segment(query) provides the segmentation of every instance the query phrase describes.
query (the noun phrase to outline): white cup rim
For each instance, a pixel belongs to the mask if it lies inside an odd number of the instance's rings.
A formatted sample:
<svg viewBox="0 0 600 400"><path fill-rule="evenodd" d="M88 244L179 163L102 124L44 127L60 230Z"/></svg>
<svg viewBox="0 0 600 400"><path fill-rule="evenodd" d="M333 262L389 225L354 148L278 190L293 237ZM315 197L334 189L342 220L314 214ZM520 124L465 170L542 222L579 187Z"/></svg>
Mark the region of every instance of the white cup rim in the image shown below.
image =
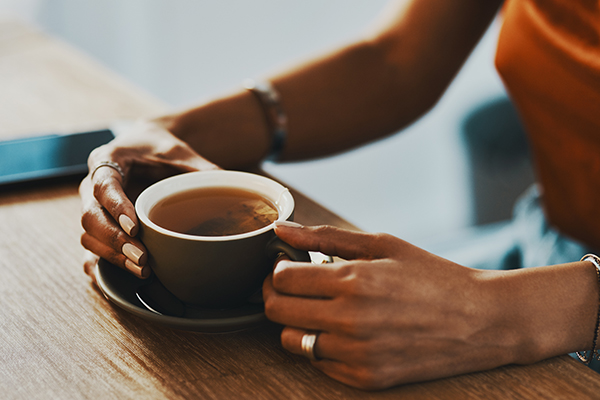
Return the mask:
<svg viewBox="0 0 600 400"><path fill-rule="evenodd" d="M149 219L148 215L151 209L161 200L171 195L195 188L204 187L234 187L253 191L269 198L278 209L278 221L285 221L292 215L295 205L293 197L288 189L274 180L255 174L236 171L216 170L212 171L202 171L185 173L164 179L148 187L140 194L135 203L135 208L138 219L147 227L166 236L193 241L208 242L222 242L238 240L256 236L274 229L275 222L256 230L239 234L223 236L202 236L180 233L161 227Z"/></svg>

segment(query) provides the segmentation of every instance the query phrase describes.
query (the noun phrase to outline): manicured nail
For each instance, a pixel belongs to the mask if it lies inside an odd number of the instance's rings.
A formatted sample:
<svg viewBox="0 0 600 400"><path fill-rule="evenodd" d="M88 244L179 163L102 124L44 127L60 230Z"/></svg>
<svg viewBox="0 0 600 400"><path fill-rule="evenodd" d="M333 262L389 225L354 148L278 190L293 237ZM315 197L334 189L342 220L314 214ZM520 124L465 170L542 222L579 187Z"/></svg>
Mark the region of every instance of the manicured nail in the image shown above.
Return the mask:
<svg viewBox="0 0 600 400"><path fill-rule="evenodd" d="M275 224L276 227L283 227L296 228L300 228L304 226L302 225L292 221L276 221Z"/></svg>
<svg viewBox="0 0 600 400"><path fill-rule="evenodd" d="M127 270L128 270L138 277L141 278L147 278L150 274L150 269L146 266L143 267L135 264L130 260L128 258L125 262L125 266Z"/></svg>
<svg viewBox="0 0 600 400"><path fill-rule="evenodd" d="M134 227L135 227L135 223L126 215L122 213L119 217L119 223L121 227L127 234L131 236L131 233Z"/></svg>
<svg viewBox="0 0 600 400"><path fill-rule="evenodd" d="M144 252L136 246L130 243L125 243L122 247L122 252L125 256L136 264L140 265L141 264L142 264L141 260L144 255Z"/></svg>
<svg viewBox="0 0 600 400"><path fill-rule="evenodd" d="M141 272L141 278L144 279L148 278L152 272L149 266L143 266Z"/></svg>

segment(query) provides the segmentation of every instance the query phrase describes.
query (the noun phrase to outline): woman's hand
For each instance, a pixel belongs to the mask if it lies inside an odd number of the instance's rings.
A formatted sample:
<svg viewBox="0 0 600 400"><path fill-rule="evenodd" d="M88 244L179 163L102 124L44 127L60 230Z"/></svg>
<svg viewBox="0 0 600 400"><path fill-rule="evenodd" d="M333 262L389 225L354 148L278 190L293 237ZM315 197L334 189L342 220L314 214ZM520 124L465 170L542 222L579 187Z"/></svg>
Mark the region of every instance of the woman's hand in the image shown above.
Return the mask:
<svg viewBox="0 0 600 400"><path fill-rule="evenodd" d="M380 389L403 383L427 380L495 367L515 361L515 337L491 311L498 309L489 305L495 301L487 294L485 278L490 271L480 271L467 268L438 257L390 235L359 233L326 226L318 227L303 227L285 223L276 227L278 237L297 248L341 257L347 261L318 265L280 260L271 276L266 279L263 289L267 318L286 326L281 335L283 347L300 355L302 337L308 330L320 332L315 347L315 355L321 359L312 364L331 377L347 384L367 389Z"/></svg>
<svg viewBox="0 0 600 400"><path fill-rule="evenodd" d="M88 250L84 263L84 271L93 278L94 268L99 257L105 258L110 262L131 272L141 278L147 277L151 271L145 266L147 259L147 251L139 240L135 238L139 227L133 203L128 195L132 191L141 190L145 185L174 174L192 171L218 169L218 167L200 156L186 144L158 124L150 122L140 122L129 132L119 136L109 143L94 150L88 160L89 173L82 182L79 190L83 205L82 224L85 231L81 238L82 245ZM108 166L97 167L104 162L114 163L121 168L123 175L115 168Z"/></svg>

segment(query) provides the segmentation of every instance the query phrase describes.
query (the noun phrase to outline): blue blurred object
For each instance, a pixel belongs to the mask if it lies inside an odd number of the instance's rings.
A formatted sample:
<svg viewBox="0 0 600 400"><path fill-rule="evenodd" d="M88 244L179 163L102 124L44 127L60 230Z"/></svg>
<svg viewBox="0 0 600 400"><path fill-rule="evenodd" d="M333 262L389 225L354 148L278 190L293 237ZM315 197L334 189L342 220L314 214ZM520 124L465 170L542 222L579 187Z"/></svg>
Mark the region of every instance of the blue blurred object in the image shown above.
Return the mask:
<svg viewBox="0 0 600 400"><path fill-rule="evenodd" d="M108 142L114 138L112 131L108 130L100 130L63 135L57 134L46 135L23 139L8 140L0 142L0 185L14 184L18 183L84 175L88 172L87 159L93 149Z"/></svg>

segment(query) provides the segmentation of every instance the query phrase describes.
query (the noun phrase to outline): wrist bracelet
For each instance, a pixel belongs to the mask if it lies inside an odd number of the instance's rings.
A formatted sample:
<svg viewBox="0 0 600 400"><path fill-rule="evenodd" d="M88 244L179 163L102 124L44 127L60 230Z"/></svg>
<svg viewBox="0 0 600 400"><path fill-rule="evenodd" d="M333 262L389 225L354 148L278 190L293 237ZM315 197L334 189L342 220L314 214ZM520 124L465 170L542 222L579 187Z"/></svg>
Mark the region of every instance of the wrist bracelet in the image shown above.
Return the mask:
<svg viewBox="0 0 600 400"><path fill-rule="evenodd" d="M260 82L256 82L251 79L246 79L243 84L244 88L253 93L259 101L264 112L267 126L269 130L271 143L267 154L264 160L271 161L277 161L280 157L287 138L287 117L282 107L279 94L272 84L268 81Z"/></svg>
<svg viewBox="0 0 600 400"><path fill-rule="evenodd" d="M591 351L582 351L576 353L579 359L585 364L589 364L594 357L600 361L600 353L597 348L597 342L599 333L600 321L600 258L595 255L591 254L587 254L582 257L581 261L588 261L592 263L595 267L596 273L599 289L599 307L595 327Z"/></svg>

